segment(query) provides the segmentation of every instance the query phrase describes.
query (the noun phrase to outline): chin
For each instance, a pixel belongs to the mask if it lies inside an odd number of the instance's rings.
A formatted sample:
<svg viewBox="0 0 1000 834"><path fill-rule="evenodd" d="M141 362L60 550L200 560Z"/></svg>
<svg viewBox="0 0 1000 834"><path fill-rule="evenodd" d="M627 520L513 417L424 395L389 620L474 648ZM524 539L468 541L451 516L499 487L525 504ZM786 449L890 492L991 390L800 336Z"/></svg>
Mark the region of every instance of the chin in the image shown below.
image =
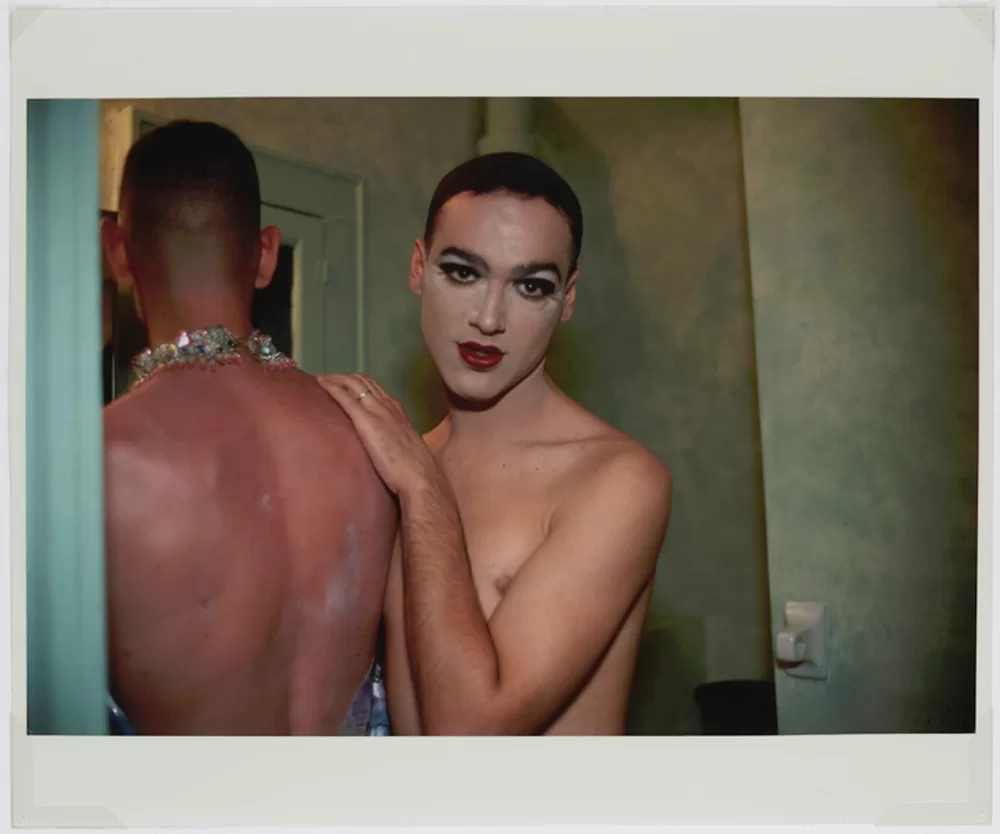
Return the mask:
<svg viewBox="0 0 1000 834"><path fill-rule="evenodd" d="M446 387L452 396L470 405L476 405L484 407L491 405L501 398L512 386L509 380L494 373L484 373L462 368L457 371L442 376Z"/></svg>

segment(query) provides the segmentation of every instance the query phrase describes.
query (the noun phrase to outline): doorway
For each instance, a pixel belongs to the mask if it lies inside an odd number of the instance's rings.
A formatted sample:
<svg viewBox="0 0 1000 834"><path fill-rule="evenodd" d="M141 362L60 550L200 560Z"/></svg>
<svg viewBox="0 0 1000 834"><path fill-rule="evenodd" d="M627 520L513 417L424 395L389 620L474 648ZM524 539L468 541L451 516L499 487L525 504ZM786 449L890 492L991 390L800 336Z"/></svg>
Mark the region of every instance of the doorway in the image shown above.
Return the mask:
<svg viewBox="0 0 1000 834"><path fill-rule="evenodd" d="M252 308L252 326L271 337L276 348L287 355L292 355L293 350L292 333L292 294L294 275L294 247L288 244L281 244L277 264L271 283L266 287L255 291Z"/></svg>

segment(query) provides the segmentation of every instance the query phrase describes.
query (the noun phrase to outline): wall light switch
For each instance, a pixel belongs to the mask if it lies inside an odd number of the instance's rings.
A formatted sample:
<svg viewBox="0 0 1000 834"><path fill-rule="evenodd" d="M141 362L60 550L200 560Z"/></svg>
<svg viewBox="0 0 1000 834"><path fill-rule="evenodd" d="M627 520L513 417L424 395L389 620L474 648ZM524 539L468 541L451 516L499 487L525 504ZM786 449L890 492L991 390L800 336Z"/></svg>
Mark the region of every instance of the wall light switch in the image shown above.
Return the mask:
<svg viewBox="0 0 1000 834"><path fill-rule="evenodd" d="M828 675L826 604L813 602L786 602L784 616L785 622L784 627L775 637L775 658L778 665L790 676L814 679L826 679Z"/></svg>

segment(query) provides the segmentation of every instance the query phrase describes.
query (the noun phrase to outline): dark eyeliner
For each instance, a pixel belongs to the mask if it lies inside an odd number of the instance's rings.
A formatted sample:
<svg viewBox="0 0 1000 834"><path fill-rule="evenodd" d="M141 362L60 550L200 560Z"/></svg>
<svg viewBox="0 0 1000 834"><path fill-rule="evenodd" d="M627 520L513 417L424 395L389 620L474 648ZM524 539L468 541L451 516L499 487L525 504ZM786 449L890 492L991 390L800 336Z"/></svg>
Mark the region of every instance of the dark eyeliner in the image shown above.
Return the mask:
<svg viewBox="0 0 1000 834"><path fill-rule="evenodd" d="M457 283L462 284L470 283L472 279L480 277L478 271L473 267L467 264L453 261L443 261L438 264L439 269L451 280ZM456 273L463 272L468 273L468 277L459 277Z"/></svg>
<svg viewBox="0 0 1000 834"><path fill-rule="evenodd" d="M549 297L555 293L557 288L555 283L550 280L542 278L526 278L518 280L518 286L525 288L532 285L540 292L533 293L521 292L523 297L534 300L540 300Z"/></svg>

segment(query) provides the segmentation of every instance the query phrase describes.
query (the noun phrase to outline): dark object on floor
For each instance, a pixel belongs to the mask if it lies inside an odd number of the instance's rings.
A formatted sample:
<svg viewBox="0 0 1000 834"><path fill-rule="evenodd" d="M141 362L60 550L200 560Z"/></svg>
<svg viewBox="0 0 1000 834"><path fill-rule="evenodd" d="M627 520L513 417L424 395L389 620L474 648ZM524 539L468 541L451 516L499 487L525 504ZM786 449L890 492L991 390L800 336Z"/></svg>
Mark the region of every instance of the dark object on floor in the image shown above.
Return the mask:
<svg viewBox="0 0 1000 834"><path fill-rule="evenodd" d="M702 735L777 735L777 715L774 683L770 681L733 680L708 683L695 687L694 696L701 713Z"/></svg>

